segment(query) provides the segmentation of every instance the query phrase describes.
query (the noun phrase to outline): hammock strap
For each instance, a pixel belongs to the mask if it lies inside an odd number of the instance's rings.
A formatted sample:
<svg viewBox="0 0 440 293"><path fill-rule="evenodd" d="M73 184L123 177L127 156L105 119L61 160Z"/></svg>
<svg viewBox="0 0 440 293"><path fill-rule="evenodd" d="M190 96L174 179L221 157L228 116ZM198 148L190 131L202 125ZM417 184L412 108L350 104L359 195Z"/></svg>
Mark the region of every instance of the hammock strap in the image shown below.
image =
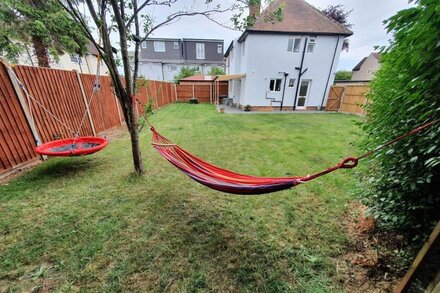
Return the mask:
<svg viewBox="0 0 440 293"><path fill-rule="evenodd" d="M358 165L358 161L371 155L400 141L424 130L440 122L440 118L439 118L413 129L412 130L389 141L367 152L360 156L356 157L348 157L344 159L338 164L323 171L310 175L305 176L300 182L306 182L339 169L348 169L356 167Z"/></svg>

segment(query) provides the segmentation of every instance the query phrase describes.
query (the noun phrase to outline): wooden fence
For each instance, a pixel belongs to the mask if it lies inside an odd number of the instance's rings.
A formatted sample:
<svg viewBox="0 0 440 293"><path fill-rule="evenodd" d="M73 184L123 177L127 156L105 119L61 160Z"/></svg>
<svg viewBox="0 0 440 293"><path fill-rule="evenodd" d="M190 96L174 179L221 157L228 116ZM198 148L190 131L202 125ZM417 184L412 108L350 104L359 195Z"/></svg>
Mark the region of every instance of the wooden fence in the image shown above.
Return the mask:
<svg viewBox="0 0 440 293"><path fill-rule="evenodd" d="M364 107L367 102L366 96L369 89L368 84L363 84L359 85L333 85L330 90L328 98L326 107L326 111L335 111L345 113L355 114L360 115L364 115Z"/></svg>
<svg viewBox="0 0 440 293"><path fill-rule="evenodd" d="M2 63L0 69L0 175L4 175L25 164L40 158L34 150L37 140L42 144L52 140L71 137L77 130L81 136L92 136L109 129L121 125L124 121L124 117L118 101L113 90L110 77L106 76L100 76L99 87L87 112L87 107L95 82L95 76L71 71L25 66L14 66L13 71L34 99L28 100L18 84ZM147 104L151 98L153 107L157 108L176 101L176 95L175 84L157 81L139 81L138 93L136 97L137 108L140 114L143 113L143 104Z"/></svg>
<svg viewBox="0 0 440 293"><path fill-rule="evenodd" d="M195 97L202 103L214 103L216 95L222 96L226 96L228 93L228 83L226 82L215 83L207 82L187 82L176 85L177 101L182 102L187 102L190 98Z"/></svg>

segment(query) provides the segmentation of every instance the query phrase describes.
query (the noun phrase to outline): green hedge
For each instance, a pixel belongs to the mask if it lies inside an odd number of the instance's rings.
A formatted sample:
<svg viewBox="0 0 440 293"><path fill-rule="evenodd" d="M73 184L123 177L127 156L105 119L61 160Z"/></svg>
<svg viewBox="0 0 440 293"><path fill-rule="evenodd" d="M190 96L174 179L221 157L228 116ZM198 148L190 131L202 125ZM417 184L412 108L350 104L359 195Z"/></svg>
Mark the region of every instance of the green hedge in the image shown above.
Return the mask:
<svg viewBox="0 0 440 293"><path fill-rule="evenodd" d="M440 2L436 0L421 0L416 2L414 7L401 11L386 21L388 30L393 33L393 42L387 47L382 48L382 65L371 85L369 96L371 103L367 106L368 120L362 125L368 137L364 142L364 148L369 149L408 131L422 124L440 117ZM403 141L372 158L367 172L368 176L366 185L362 190L364 199L382 226L405 231L413 235L423 235L429 233L433 226L440 218L440 126L436 125L428 130Z"/></svg>

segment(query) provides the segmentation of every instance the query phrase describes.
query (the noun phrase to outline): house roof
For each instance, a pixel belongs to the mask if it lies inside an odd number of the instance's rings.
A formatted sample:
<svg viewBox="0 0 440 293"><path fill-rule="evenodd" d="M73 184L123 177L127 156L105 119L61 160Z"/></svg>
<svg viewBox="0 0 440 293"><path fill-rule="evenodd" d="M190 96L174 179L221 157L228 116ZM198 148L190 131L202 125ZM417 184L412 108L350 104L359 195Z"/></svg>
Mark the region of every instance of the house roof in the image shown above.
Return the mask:
<svg viewBox="0 0 440 293"><path fill-rule="evenodd" d="M252 28L247 29L239 39L239 42L243 41L249 33L274 33L289 34L293 33L306 34L329 35L340 35L349 36L353 34L351 30L347 28L325 15L318 9L303 0L275 0L260 14ZM282 9L282 21L270 20L269 15L281 7Z"/></svg>
<svg viewBox="0 0 440 293"><path fill-rule="evenodd" d="M179 81L203 81L209 81L209 82L214 80L215 76L207 75L196 75L192 76L180 79Z"/></svg>
<svg viewBox="0 0 440 293"><path fill-rule="evenodd" d="M364 57L352 70L352 71L356 71L360 70L361 67L368 57Z"/></svg>
<svg viewBox="0 0 440 293"><path fill-rule="evenodd" d="M370 56L371 56L375 57L380 63L381 59L381 54L376 52L371 53L368 57L364 57L352 70L352 71L356 71L360 70L363 64L368 58Z"/></svg>
<svg viewBox="0 0 440 293"><path fill-rule="evenodd" d="M228 57L230 52L233 48L233 43L234 43L232 40L226 51L224 55L225 58Z"/></svg>

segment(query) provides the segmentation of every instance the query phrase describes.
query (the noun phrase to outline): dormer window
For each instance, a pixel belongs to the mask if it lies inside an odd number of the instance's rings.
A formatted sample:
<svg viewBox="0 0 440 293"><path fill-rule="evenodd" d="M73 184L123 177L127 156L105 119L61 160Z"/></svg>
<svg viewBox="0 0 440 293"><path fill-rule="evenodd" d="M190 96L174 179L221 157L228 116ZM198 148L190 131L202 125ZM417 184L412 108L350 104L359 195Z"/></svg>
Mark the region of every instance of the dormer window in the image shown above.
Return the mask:
<svg viewBox="0 0 440 293"><path fill-rule="evenodd" d="M301 39L300 37L294 37L296 38L292 38L288 39L288 42L287 51L290 52L298 53L300 49Z"/></svg>
<svg viewBox="0 0 440 293"><path fill-rule="evenodd" d="M146 49L147 47L147 42L145 41L141 43L141 45L142 49Z"/></svg>
<svg viewBox="0 0 440 293"><path fill-rule="evenodd" d="M307 53L313 53L315 45L316 45L316 37L310 37L307 47Z"/></svg>

